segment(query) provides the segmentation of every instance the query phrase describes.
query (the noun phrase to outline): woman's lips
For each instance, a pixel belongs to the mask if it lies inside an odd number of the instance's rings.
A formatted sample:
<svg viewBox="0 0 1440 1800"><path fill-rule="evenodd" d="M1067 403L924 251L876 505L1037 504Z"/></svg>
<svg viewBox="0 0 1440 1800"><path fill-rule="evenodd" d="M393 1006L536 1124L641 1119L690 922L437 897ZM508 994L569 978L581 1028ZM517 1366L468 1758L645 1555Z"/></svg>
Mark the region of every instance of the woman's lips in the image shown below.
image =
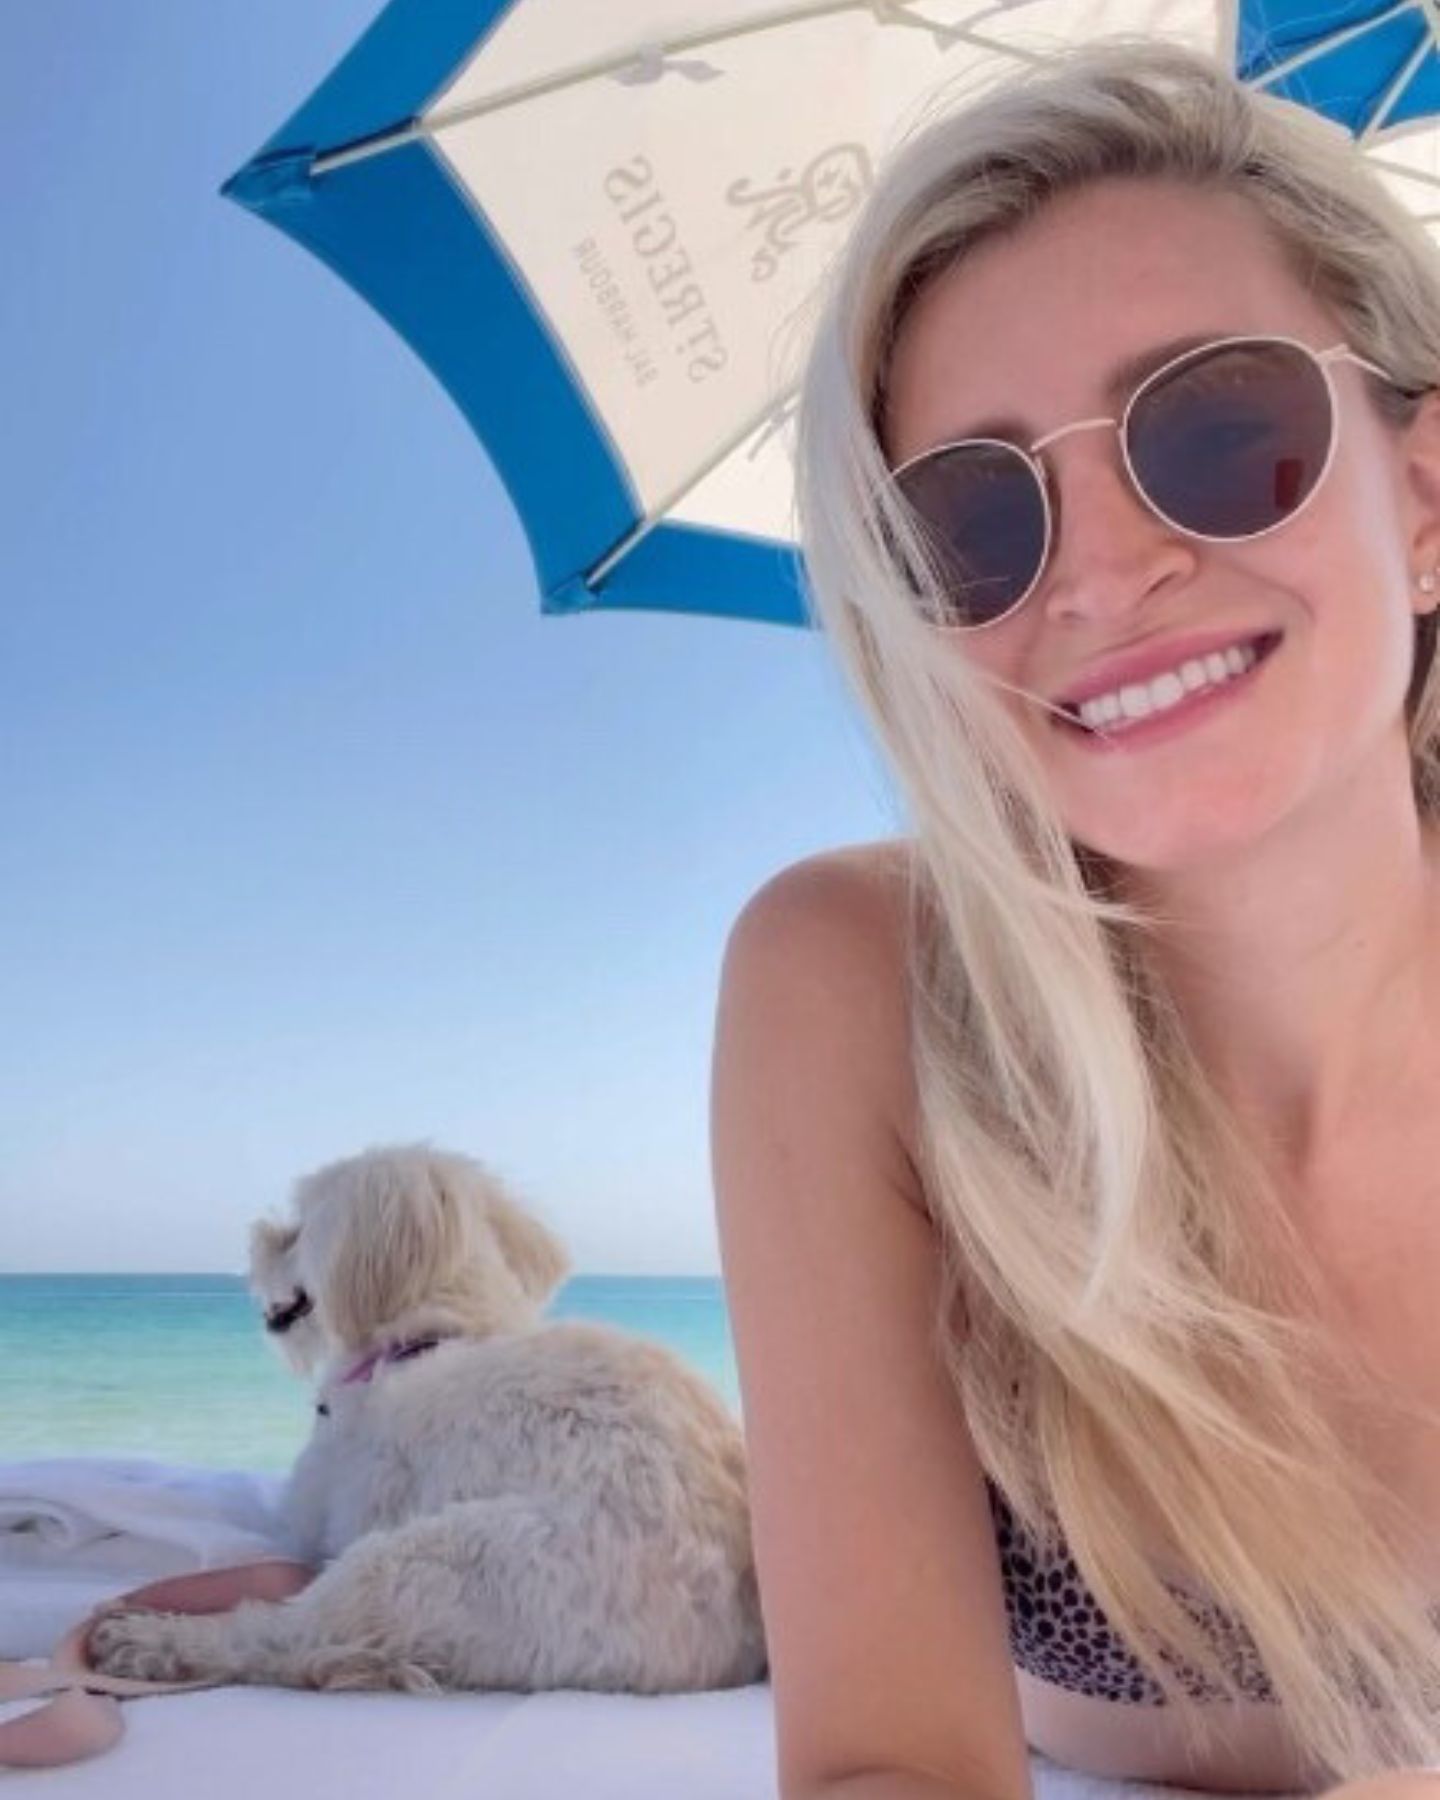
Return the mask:
<svg viewBox="0 0 1440 1800"><path fill-rule="evenodd" d="M1053 723L1092 751L1115 753L1160 743L1194 726L1239 695L1248 692L1282 640L1282 634L1272 634L1258 641L1258 659L1242 674L1197 691L1172 706L1133 722L1117 721L1096 731L1067 715L1051 715Z"/></svg>

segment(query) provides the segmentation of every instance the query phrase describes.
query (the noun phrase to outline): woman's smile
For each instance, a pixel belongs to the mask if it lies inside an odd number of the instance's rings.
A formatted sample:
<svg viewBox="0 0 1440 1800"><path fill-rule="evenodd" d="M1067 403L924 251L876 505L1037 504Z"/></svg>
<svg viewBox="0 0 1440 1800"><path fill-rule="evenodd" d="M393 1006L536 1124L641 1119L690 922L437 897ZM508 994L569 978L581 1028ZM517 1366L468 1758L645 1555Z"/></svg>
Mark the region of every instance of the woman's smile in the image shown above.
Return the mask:
<svg viewBox="0 0 1440 1800"><path fill-rule="evenodd" d="M1210 679L1169 704L1153 705L1145 715L1112 717L1090 725L1060 713L1052 714L1052 724L1082 749L1100 753L1132 752L1167 742L1194 727L1233 712L1233 702L1252 696L1284 635L1277 632L1268 636L1247 653L1248 666L1237 672L1228 672L1220 680ZM1121 690L1122 703L1133 690Z"/></svg>

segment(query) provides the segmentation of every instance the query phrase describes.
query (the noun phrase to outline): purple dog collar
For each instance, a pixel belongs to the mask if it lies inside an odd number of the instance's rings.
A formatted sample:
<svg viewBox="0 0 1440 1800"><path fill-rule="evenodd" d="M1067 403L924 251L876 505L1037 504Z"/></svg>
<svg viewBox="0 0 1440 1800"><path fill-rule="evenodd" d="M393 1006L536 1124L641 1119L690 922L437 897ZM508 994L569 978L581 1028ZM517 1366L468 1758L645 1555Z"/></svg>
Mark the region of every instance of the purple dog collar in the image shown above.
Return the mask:
<svg viewBox="0 0 1440 1800"><path fill-rule="evenodd" d="M434 1349L441 1340L438 1335L406 1341L370 1352L356 1362L340 1379L340 1386L371 1381L377 1368L382 1365L404 1361Z"/></svg>

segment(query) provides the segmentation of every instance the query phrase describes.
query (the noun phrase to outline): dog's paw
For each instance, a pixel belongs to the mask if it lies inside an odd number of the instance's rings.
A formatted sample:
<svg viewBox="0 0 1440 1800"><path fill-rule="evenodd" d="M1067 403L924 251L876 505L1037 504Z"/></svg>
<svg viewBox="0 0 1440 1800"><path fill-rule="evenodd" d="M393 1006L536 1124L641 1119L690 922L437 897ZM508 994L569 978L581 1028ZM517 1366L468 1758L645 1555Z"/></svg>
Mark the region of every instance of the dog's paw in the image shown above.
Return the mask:
<svg viewBox="0 0 1440 1800"><path fill-rule="evenodd" d="M112 1676L152 1681L182 1681L196 1678L201 1672L187 1659L178 1640L177 1626L182 1622L168 1614L140 1611L119 1612L103 1615L91 1628L87 1637L88 1657L95 1670Z"/></svg>

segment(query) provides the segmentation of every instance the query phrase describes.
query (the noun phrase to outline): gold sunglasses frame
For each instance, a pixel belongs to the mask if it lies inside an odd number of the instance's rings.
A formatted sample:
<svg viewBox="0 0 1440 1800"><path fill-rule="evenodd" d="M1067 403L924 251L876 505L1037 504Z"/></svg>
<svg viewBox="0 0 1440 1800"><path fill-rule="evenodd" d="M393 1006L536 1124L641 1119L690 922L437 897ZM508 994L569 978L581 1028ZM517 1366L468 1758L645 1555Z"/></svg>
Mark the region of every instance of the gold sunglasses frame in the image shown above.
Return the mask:
<svg viewBox="0 0 1440 1800"><path fill-rule="evenodd" d="M989 629L1012 617L1038 587L1050 562L1055 539L1055 519L1049 479L1037 453L1064 437L1083 430L1112 427L1118 433L1122 459L1132 491L1145 507L1162 522L1190 538L1205 542L1232 543L1255 541L1291 523L1303 513L1322 488L1334 460L1341 429L1341 411L1330 367L1340 361L1350 362L1394 386L1393 377L1342 341L1319 351L1297 339L1279 334L1238 334L1218 338L1182 351L1145 376L1131 393L1119 415L1087 418L1062 425L1024 446L1000 438L961 438L928 448L889 471L895 483L904 472L937 456L965 447L1000 448L1020 458L1027 465L1040 494L1044 523L1044 535L1035 573L1022 594L995 618L975 622L928 619L935 630L969 633ZM1132 463L1127 432L1134 408L1155 385L1185 365L1228 348L1250 344L1283 346L1301 352L1321 374L1329 409L1329 438L1324 462L1307 495L1294 510L1256 532L1225 536L1195 531L1169 516L1147 493ZM916 512L926 530L934 529Z"/></svg>

